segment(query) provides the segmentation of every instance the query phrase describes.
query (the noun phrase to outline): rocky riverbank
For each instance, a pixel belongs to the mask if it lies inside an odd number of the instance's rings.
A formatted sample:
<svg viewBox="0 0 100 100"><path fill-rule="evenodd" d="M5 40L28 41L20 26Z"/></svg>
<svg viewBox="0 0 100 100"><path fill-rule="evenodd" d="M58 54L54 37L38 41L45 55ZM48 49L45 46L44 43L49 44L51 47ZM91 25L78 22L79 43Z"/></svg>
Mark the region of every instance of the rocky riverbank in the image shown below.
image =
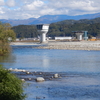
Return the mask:
<svg viewBox="0 0 100 100"><path fill-rule="evenodd" d="M41 44L39 43L35 43L23 42L25 43L21 42L23 43L19 42L14 42L9 45L13 46L17 46L15 45L20 46L30 46L34 48L43 49L57 49L72 50L100 50L100 41L84 41L70 42L58 42L55 41L46 43Z"/></svg>
<svg viewBox="0 0 100 100"><path fill-rule="evenodd" d="M18 69L14 69L10 68L11 69L7 69L9 70L18 76L22 81L26 81L39 82L48 81L52 81L56 80L56 82L59 78L60 79L66 75L64 73L60 73L59 71L59 73L53 72L41 72L37 71L39 72L34 71L32 72L25 70Z"/></svg>
<svg viewBox="0 0 100 100"><path fill-rule="evenodd" d="M93 42L91 41L86 41L88 42L84 41L86 42L58 42L48 43L48 45L46 46L39 46L36 48L47 49L58 49L71 50L100 50L100 42L98 41Z"/></svg>

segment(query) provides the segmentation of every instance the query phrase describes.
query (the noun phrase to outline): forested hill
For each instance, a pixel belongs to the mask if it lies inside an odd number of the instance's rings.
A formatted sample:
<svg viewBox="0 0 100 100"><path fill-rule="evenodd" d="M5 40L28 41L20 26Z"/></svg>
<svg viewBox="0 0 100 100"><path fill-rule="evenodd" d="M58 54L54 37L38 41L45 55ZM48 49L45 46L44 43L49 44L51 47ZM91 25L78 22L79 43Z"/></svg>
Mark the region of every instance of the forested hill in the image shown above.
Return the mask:
<svg viewBox="0 0 100 100"><path fill-rule="evenodd" d="M48 32L47 36L53 37L58 36L71 36L75 35L71 32L74 31L88 31L88 33L89 37L94 36L98 36L99 38L100 34L100 18L96 18L96 19L89 20L87 19L77 20L79 21L75 20L66 20L55 23L50 24L49 32ZM12 29L15 31L17 38L26 38L37 37L38 35L38 33L35 25L21 25L17 26L14 26Z"/></svg>
<svg viewBox="0 0 100 100"><path fill-rule="evenodd" d="M91 24L100 23L100 17L98 18L92 19L88 20L90 19L86 19L74 20L65 20L57 22L57 24L69 24L82 23Z"/></svg>
<svg viewBox="0 0 100 100"><path fill-rule="evenodd" d="M16 26L12 27L12 28L16 34L16 37L19 38L31 38L39 36L38 35L37 29L35 25L20 25Z"/></svg>

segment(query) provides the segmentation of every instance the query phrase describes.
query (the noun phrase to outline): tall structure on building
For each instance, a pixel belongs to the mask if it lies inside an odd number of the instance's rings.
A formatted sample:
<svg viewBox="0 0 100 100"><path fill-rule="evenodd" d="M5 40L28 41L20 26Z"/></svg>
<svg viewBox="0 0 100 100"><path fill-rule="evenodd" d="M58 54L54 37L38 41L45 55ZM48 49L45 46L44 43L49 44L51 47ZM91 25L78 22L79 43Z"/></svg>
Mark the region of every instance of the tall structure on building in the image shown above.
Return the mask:
<svg viewBox="0 0 100 100"><path fill-rule="evenodd" d="M40 35L40 43L44 43L48 40L46 40L46 35L49 29L49 24L40 24L36 26L38 27L37 28Z"/></svg>
<svg viewBox="0 0 100 100"><path fill-rule="evenodd" d="M83 38L81 37L84 37L84 40L87 40L88 39L87 32L89 31L73 31L76 35L78 40L81 41ZM83 36L83 35L84 35L85 36Z"/></svg>

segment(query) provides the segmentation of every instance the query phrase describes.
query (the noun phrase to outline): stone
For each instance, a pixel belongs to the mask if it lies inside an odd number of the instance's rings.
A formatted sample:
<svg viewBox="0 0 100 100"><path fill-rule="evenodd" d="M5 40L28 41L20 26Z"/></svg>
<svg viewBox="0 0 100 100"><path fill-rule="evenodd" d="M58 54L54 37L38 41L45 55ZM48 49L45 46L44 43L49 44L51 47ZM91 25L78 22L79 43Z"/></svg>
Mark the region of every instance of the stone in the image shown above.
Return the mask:
<svg viewBox="0 0 100 100"><path fill-rule="evenodd" d="M42 82L46 80L42 77L37 77L36 80L38 82Z"/></svg>
<svg viewBox="0 0 100 100"><path fill-rule="evenodd" d="M22 70L22 72L26 72L26 70Z"/></svg>
<svg viewBox="0 0 100 100"><path fill-rule="evenodd" d="M50 78L55 78L53 76Z"/></svg>
<svg viewBox="0 0 100 100"><path fill-rule="evenodd" d="M40 72L39 74L41 75L43 73Z"/></svg>
<svg viewBox="0 0 100 100"><path fill-rule="evenodd" d="M26 74L30 74L30 72L26 72Z"/></svg>
<svg viewBox="0 0 100 100"><path fill-rule="evenodd" d="M25 82L25 79L21 79L22 82Z"/></svg>
<svg viewBox="0 0 100 100"><path fill-rule="evenodd" d="M14 69L10 68L8 69L11 71Z"/></svg>
<svg viewBox="0 0 100 100"><path fill-rule="evenodd" d="M54 78L58 78L60 76L58 74L54 74Z"/></svg>
<svg viewBox="0 0 100 100"><path fill-rule="evenodd" d="M33 79L29 78L27 79L30 81Z"/></svg>

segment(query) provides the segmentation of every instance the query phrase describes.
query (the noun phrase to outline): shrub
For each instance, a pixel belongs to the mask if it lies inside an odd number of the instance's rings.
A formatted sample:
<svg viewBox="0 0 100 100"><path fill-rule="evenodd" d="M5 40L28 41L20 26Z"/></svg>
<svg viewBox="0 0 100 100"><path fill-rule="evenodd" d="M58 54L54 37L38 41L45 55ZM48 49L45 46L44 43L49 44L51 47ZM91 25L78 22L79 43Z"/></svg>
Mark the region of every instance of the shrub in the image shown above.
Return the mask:
<svg viewBox="0 0 100 100"><path fill-rule="evenodd" d="M1 65L0 68L0 100L24 100L25 98L25 94L23 92L23 85L22 81L9 71L4 69Z"/></svg>

